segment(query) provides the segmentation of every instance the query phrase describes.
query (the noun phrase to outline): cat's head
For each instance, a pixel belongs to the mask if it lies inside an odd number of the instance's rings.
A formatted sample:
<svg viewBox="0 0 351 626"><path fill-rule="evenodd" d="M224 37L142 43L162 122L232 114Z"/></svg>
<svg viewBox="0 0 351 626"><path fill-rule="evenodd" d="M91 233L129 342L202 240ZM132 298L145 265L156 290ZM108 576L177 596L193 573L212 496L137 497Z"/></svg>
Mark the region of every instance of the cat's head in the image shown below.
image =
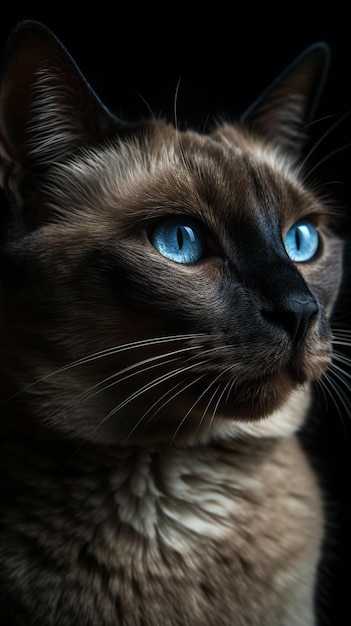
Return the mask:
<svg viewBox="0 0 351 626"><path fill-rule="evenodd" d="M237 124L221 123L205 135L191 130L182 131L158 118L131 124L114 117L97 98L60 42L40 24L25 22L14 31L5 59L0 95L0 166L2 186L11 193L12 209L5 222L1 239L1 391L10 427L105 441L175 441L240 428L253 431L261 424L275 423L278 433L299 426L307 385L321 376L329 364L331 349L329 319L341 278L341 244L329 228L330 210L305 182L300 160L305 137L304 130L314 111L329 59L325 44L315 44L279 77Z"/></svg>

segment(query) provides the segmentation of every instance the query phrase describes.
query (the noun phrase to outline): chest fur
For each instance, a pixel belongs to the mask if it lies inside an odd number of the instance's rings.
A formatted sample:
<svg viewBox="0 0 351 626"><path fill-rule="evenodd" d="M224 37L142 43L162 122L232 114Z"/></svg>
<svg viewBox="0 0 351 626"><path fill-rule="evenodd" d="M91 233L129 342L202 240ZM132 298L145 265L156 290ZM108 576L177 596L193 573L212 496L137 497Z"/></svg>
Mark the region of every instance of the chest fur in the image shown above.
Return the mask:
<svg viewBox="0 0 351 626"><path fill-rule="evenodd" d="M59 617L62 624L73 624L71 615L84 616L84 621L73 623L96 624L218 624L218 613L222 612L224 624L233 624L233 616L246 597L255 597L254 603L242 609L241 624L299 624L294 620L302 609L306 625L312 610L311 591L322 532L322 520L318 488L296 441L291 438L267 450L263 447L250 456L244 445L229 449L219 445L201 450L175 449L160 453L149 451L131 450L116 458L111 455L102 466L97 458L87 457L62 474L59 489L50 489L51 468L38 465L19 479L19 467L16 463L18 487L3 521L3 543L4 579L17 578L18 585L31 591L23 596L26 614L30 614L32 598L37 596L43 615L53 610L52 625ZM47 576L48 562L52 573Z"/></svg>

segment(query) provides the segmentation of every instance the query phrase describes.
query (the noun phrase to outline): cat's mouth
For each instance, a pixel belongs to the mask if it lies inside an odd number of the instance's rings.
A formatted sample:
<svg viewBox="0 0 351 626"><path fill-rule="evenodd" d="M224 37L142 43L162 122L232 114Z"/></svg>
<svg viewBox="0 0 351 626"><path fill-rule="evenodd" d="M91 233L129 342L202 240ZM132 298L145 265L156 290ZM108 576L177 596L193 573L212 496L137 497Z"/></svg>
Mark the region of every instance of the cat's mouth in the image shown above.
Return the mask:
<svg viewBox="0 0 351 626"><path fill-rule="evenodd" d="M256 346L250 355L243 349L239 359L238 347L198 336L184 337L171 336L157 341L143 340L136 343L138 361L133 350L122 350L123 362L120 367L115 361L120 352L107 353L103 359L106 369L100 381L88 387L87 393L79 393L75 406L82 406L83 423L88 437L116 440L130 444L137 442L159 443L188 440L201 434L207 435L223 421L230 423L256 423L260 420L268 418L275 412L284 408L295 391L302 389L323 374L330 361L330 352L328 341L313 341L297 350L293 350L286 344L259 351ZM90 366L84 359L79 366L84 374L81 385L88 386L85 377ZM87 406L93 417L93 428L87 423L86 414ZM95 367L91 372L92 381L96 375ZM101 416L96 426L96 415Z"/></svg>
<svg viewBox="0 0 351 626"><path fill-rule="evenodd" d="M291 357L269 366L257 365L254 376L250 363L240 375L219 359L211 368L204 369L205 363L199 369L188 360L185 366L174 369L174 363L164 363L162 371L157 368L157 375L145 365L139 375L127 377L133 370L133 365L124 369L123 396L116 395L119 389L118 385L105 384L103 396L93 393L89 401L89 411L95 409L100 415L102 398L106 401L99 425L87 434L95 439L112 440L129 444L139 443L168 444L191 441L226 429L225 423L230 430L244 423L256 428L261 420L269 422L272 415L282 410L283 424L287 413L284 409L297 391L304 391L310 382L320 376L328 365L327 351L318 357L316 349L313 356ZM105 379L107 384L115 379L111 376ZM147 359L141 362L148 365Z"/></svg>
<svg viewBox="0 0 351 626"><path fill-rule="evenodd" d="M297 358L296 355L290 357L288 361L277 366L272 366L254 377L250 376L233 379L226 393L222 392L221 400L218 404L218 413L231 419L259 419L267 417L275 411L281 408L293 392L301 388L307 388L309 384L318 379L324 374L330 363L330 350L326 348L318 353L316 349L313 355Z"/></svg>
<svg viewBox="0 0 351 626"><path fill-rule="evenodd" d="M294 390L307 382L307 379L298 381L289 371L285 370L277 374L268 376L259 380L249 380L235 384L225 403L221 408L221 413L224 417L254 420L267 417L273 412L282 407Z"/></svg>

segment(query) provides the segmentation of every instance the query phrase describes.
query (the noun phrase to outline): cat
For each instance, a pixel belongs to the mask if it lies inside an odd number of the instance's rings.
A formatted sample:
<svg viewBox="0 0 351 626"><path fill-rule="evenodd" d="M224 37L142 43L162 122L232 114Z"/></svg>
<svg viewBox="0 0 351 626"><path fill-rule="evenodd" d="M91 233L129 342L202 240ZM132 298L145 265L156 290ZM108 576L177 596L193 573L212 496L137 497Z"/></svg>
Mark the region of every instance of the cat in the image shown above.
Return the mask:
<svg viewBox="0 0 351 626"><path fill-rule="evenodd" d="M0 623L9 626L311 626L316 624L316 587L325 531L325 514L319 479L299 441L299 431L307 418L313 382L321 379L331 363L332 350L331 316L342 278L343 242L331 226L334 211L309 182L304 152L307 126L314 116L329 66L329 47L321 41L309 46L236 121L220 120L205 132L180 128L163 118L127 121L113 115L98 98L57 36L40 23L25 20L14 29L5 52L0 92L1 184L8 202L2 213L1 253L1 317L0 372L1 420Z"/></svg>

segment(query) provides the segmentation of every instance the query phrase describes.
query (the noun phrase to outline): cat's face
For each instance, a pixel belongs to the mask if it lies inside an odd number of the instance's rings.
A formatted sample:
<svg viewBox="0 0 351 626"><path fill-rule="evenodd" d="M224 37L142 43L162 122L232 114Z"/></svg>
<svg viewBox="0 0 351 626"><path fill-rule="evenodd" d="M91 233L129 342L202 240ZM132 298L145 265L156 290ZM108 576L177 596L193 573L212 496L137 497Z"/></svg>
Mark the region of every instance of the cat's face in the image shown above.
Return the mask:
<svg viewBox="0 0 351 626"><path fill-rule="evenodd" d="M66 93L53 79L52 73L35 74L36 87L31 89L35 113L15 157L13 134L8 131L6 148L11 166L2 169L22 211L24 230L3 247L3 328L2 350L7 359L7 383L16 393L15 411L28 407L37 417L30 427L105 441L175 441L209 433L218 426L268 419L311 381L320 377L330 361L331 339L328 321L341 278L341 244L329 229L326 206L303 184L295 156L256 133L224 123L207 136L179 131L159 120L131 127L99 113L107 132L107 141L93 141L92 121L87 132ZM85 150L72 156L79 134ZM27 158L19 158L25 145Z"/></svg>

